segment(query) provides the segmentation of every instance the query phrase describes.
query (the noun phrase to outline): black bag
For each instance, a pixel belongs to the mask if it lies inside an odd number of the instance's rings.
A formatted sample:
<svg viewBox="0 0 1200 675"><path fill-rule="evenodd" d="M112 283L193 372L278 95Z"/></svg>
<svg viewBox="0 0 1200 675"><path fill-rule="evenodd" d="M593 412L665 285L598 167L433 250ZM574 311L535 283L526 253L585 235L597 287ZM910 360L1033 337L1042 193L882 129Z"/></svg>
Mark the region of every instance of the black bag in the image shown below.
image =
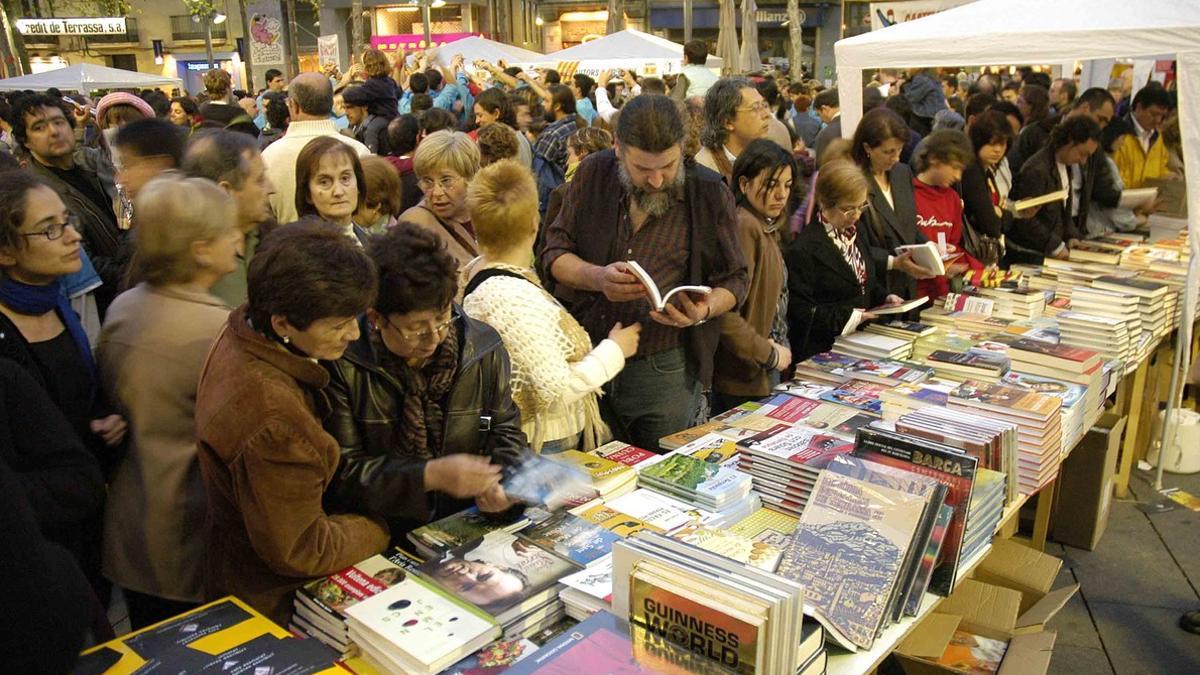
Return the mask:
<svg viewBox="0 0 1200 675"><path fill-rule="evenodd" d="M985 266L998 266L1005 255L1005 246L1003 238L995 238L977 231L971 223L964 208L962 214L963 222L962 245L966 252ZM961 198L961 183L956 188Z"/></svg>

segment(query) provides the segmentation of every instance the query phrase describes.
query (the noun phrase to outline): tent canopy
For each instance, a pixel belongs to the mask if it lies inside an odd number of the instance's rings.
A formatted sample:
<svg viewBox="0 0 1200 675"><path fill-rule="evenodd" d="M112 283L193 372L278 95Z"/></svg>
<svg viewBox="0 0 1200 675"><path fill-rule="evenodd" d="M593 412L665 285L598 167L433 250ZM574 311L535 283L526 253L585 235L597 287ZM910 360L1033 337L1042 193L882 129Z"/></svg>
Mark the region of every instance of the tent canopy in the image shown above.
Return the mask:
<svg viewBox="0 0 1200 675"><path fill-rule="evenodd" d="M626 29L582 44L518 63L517 65L532 65L545 66L565 62L579 62L579 72L617 68L638 68L645 64L653 64L659 68L659 72L673 72L681 67L683 52L682 45L660 37L632 29ZM711 68L721 68L724 60L710 55L706 65Z"/></svg>
<svg viewBox="0 0 1200 675"><path fill-rule="evenodd" d="M183 87L182 81L178 78L155 75L97 65L89 63L83 63L40 73L13 78L0 79L0 91L11 91L28 90L41 91L51 88L56 88L63 91L74 91L86 94L94 90L148 88L163 86Z"/></svg>
<svg viewBox="0 0 1200 675"><path fill-rule="evenodd" d="M455 54L463 54L466 65L470 66L474 61L483 60L493 63L503 60L509 64L540 59L543 55L537 52L498 42L479 36L471 36L439 46L434 51L432 59L433 63L439 66L449 67Z"/></svg>

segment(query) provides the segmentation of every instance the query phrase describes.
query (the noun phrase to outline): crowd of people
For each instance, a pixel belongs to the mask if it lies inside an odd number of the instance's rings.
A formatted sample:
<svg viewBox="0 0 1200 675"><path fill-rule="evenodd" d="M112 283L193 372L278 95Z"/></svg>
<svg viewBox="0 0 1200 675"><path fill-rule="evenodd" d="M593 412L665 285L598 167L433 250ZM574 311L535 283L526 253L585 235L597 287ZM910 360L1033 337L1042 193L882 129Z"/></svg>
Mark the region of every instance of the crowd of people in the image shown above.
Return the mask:
<svg viewBox="0 0 1200 675"><path fill-rule="evenodd" d="M706 68L707 46L689 42L682 74L663 79L626 72L562 75L455 58L441 69L426 55L366 51L348 72L268 73L262 92L233 91L226 71L209 71L201 99L114 91L95 101L54 91L16 93L1 100L0 253L0 447L6 532L3 579L41 589L37 605L9 618L12 635L58 635L53 654L65 671L84 640L111 637L105 610L119 587L135 630L229 593L281 622L289 616L294 588L406 541L409 530L474 504L488 514L517 510L502 482L529 454L593 448L614 438L653 450L661 438L770 391L796 362L830 348L836 336L876 317L868 310L923 295L938 298L984 267L1062 257L1082 239L1136 226L1143 214L1121 212L1120 190L1181 172L1173 91L1148 85L1128 101L1121 90L1087 89L1024 68L1011 75L880 71L867 88L865 116L851 133L841 128L837 89L772 73L719 78ZM899 248L929 241L960 255L938 276ZM640 273L664 291L684 284L709 287L653 307ZM1068 198L1014 214L1010 202L1066 188Z"/></svg>

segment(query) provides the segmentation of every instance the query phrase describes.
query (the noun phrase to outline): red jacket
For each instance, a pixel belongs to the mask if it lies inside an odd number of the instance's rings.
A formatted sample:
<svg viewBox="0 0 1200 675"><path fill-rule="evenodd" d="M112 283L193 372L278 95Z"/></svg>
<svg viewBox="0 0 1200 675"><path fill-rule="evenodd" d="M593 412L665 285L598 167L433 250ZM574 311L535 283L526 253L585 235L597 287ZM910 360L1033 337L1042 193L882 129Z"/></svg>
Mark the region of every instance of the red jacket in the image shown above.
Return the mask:
<svg viewBox="0 0 1200 675"><path fill-rule="evenodd" d="M940 243L940 237L944 237L945 243L953 246L962 252L962 256L952 262L965 262L974 270L982 270L982 264L962 250L963 227L963 204L959 195L953 188L931 186L914 177L913 181L917 216L917 226L931 242ZM919 280L917 286L917 297L926 295L933 299L945 296L949 291L949 281L945 275L926 280Z"/></svg>

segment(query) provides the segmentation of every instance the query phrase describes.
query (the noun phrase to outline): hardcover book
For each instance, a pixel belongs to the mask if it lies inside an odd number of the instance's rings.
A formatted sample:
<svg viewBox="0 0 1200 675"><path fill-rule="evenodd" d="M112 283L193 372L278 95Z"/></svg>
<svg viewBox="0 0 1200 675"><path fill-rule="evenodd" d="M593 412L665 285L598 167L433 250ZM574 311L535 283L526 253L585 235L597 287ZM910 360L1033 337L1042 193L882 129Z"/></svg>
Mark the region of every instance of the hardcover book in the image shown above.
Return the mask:
<svg viewBox="0 0 1200 675"><path fill-rule="evenodd" d="M883 622L893 588L897 584L906 553L918 528L926 504L923 498L826 471L821 474L790 545L784 552L778 573L798 581L805 586L806 607L815 617L831 624L854 645L863 649L870 649Z"/></svg>
<svg viewBox="0 0 1200 675"><path fill-rule="evenodd" d="M564 511L555 513L545 520L523 531L523 535L535 543L581 565L587 566L611 552L612 543L620 539L619 535L588 520Z"/></svg>
<svg viewBox="0 0 1200 675"><path fill-rule="evenodd" d="M643 470L638 477L648 485L662 486L685 495L694 495L705 503L713 505L718 505L744 497L748 493L751 481L748 475L686 455L674 453L663 460Z"/></svg>

